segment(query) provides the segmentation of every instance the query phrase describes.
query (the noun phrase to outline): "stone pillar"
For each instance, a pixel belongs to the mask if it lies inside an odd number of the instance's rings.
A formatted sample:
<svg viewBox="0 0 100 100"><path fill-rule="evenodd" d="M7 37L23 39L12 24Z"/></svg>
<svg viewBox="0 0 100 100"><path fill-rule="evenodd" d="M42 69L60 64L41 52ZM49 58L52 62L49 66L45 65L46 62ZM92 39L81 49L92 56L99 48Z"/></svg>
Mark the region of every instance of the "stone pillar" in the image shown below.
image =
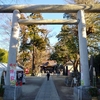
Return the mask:
<svg viewBox="0 0 100 100"><path fill-rule="evenodd" d="M79 10L77 14L78 20L79 20L78 29L79 44L80 59L81 71L81 86L77 87L74 87L74 100L91 100L90 96L88 92L88 88L90 87L90 81L89 72L88 57L87 47L86 32L86 27L84 15L84 11L83 10Z"/></svg>
<svg viewBox="0 0 100 100"><path fill-rule="evenodd" d="M10 67L14 66L16 69L16 62L17 52L18 44L19 30L20 29L19 25L18 20L20 17L19 11L18 10L14 10L13 15L12 27L11 32L10 42L9 51L8 63L7 67L6 82L4 94L3 100L16 100L21 96L22 92L22 88L17 86L11 85L10 84Z"/></svg>
<svg viewBox="0 0 100 100"><path fill-rule="evenodd" d="M10 42L9 49L8 61L7 70L6 81L6 85L10 85L10 66L15 65L16 65L16 61L17 53L18 43L19 31L20 27L18 21L18 20L20 17L19 11L18 10L14 10L13 15L12 25L11 32Z"/></svg>
<svg viewBox="0 0 100 100"><path fill-rule="evenodd" d="M86 35L87 37L86 32L86 27L84 15L84 11L83 10L79 10L77 14L77 17L79 21L78 27L78 31L79 43L79 47L80 57L81 71L81 85L84 86L90 86L90 82L89 71L88 59L87 44Z"/></svg>

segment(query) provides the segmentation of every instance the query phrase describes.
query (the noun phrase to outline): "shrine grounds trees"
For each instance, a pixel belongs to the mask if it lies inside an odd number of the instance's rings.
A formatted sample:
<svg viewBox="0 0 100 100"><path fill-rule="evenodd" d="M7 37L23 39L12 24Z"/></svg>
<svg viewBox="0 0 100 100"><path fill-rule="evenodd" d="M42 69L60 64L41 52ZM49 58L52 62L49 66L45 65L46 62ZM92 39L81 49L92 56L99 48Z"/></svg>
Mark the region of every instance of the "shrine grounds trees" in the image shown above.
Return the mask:
<svg viewBox="0 0 100 100"><path fill-rule="evenodd" d="M79 60L80 58L79 52L78 35L78 29L77 25L71 25L73 26L67 25L63 25L60 32L57 36L58 39L58 43L56 44L54 48L55 48L55 49L51 56L51 59L54 59L58 61L58 63L63 63L61 64L67 65L65 64L69 61L71 61L73 65L74 71L77 70L78 64L80 64ZM99 22L100 18L100 14L94 13L85 13L86 27L87 38L87 42L88 48L87 48L89 56L90 55L98 55L100 50L99 46L98 45L99 41L100 43L100 24ZM86 5L92 4L99 3L99 0L98 2L94 0L71 0L70 3L81 4L88 4ZM65 14L64 13L64 18L67 19L75 19L77 18L75 14L69 13Z"/></svg>
<svg viewBox="0 0 100 100"><path fill-rule="evenodd" d="M78 44L77 40L78 42L77 31L77 26L73 25L74 26L69 26L68 24L68 28L65 26L67 25L63 26L61 31L59 35L57 37L59 40L58 44L57 42L57 47L55 47L55 49L56 51L58 47L60 49L58 50L61 54L57 55L59 56L59 59L56 59L60 62L67 63L65 62L69 60L72 61L74 68L78 68L76 67L79 62L79 57ZM40 30L37 32L38 28L34 25L29 25L26 27L22 27L25 29L24 33L21 29L21 31L23 34L23 36L21 36L21 49L19 50L23 50L24 49L23 53L26 53L21 57L23 58L23 62L26 61L32 57L30 57L30 53L29 51L31 51L31 54L34 55L34 51L39 50L41 49L39 49L40 47L40 43L35 41L36 37L40 42L40 39L42 43L41 44L42 44L46 40L46 39L42 37L44 39L41 39L41 36L42 35L36 34L37 33L41 33L46 32L47 34L47 32L43 30L44 31ZM98 43L96 42L99 42L99 38L98 37L100 36L99 32L100 34L99 25L99 18L100 20L99 14L95 14L87 13L86 15L85 13L86 20L87 32L88 48L88 52L91 54L98 54L99 49L98 48ZM90 1L92 0L72 0L73 3L78 4L89 4L87 5L91 4L94 5L92 4L98 3L98 2L94 0ZM71 13L66 13L68 14L64 14L68 16L64 18L71 19L76 19L76 15ZM31 13L30 18L36 19L43 18L39 15L41 14L34 14L34 17L33 14L32 15ZM65 39L65 37L62 37L62 35L67 29L67 34L65 35L69 34L68 35ZM31 48L32 46L33 47L33 43L35 47L34 48ZM63 53L60 51L64 51ZM44 45L43 49L45 47ZM68 40L66 41L63 40ZM30 34L31 32L32 34ZM23 38L24 36L24 40ZM26 43L27 41L27 45ZM30 44L31 46L30 48ZM65 46L66 44L66 48ZM32 51L32 49L34 50ZM20 53L22 53L21 51ZM66 54L67 52L67 56ZM33 27L35 28L32 28ZM27 31L29 32L26 32ZM43 32L40 32L41 31ZM68 32L69 31L71 32ZM64 47L61 47L62 46ZM27 49L28 47L28 50ZM35 33L35 35L34 34Z"/></svg>
<svg viewBox="0 0 100 100"><path fill-rule="evenodd" d="M21 44L19 50L21 51L19 51L18 62L19 62L25 67L30 69L31 73L31 74L36 75L39 71L40 70L39 67L41 65L42 61L46 59L48 55L48 54L49 53L45 52L49 44L49 40L47 36L48 32L48 30L44 28L45 29L41 28L39 27L41 26L33 24L31 25L21 25L20 44ZM29 15L31 16L28 16L28 18L36 20L39 19L43 19L41 14L39 13L35 13L33 14L33 13ZM22 18L24 17L23 15Z"/></svg>

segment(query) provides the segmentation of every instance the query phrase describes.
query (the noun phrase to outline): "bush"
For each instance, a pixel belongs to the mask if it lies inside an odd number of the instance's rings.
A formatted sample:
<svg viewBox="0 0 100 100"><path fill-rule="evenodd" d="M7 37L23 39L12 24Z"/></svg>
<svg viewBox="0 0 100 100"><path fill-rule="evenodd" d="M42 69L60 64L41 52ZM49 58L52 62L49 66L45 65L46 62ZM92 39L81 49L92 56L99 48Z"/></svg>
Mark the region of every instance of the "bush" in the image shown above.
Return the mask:
<svg viewBox="0 0 100 100"><path fill-rule="evenodd" d="M92 97L98 97L98 89L96 87L93 87L89 88L89 93L91 96Z"/></svg>

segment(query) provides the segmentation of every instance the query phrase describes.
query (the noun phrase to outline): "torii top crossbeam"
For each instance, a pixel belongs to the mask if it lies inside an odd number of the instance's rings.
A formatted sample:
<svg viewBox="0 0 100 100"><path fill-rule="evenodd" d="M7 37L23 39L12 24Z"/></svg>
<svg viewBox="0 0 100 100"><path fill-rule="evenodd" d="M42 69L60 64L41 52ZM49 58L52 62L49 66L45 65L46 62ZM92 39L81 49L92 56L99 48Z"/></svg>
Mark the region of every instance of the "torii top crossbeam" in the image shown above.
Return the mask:
<svg viewBox="0 0 100 100"><path fill-rule="evenodd" d="M80 10L84 10L86 12L96 13L100 13L100 4L86 5L83 4L79 5L74 4L76 5L72 4L64 5L32 5L34 4L30 5L26 4L28 5L0 5L0 13L11 13L15 10L18 9L20 12L25 13L76 13Z"/></svg>

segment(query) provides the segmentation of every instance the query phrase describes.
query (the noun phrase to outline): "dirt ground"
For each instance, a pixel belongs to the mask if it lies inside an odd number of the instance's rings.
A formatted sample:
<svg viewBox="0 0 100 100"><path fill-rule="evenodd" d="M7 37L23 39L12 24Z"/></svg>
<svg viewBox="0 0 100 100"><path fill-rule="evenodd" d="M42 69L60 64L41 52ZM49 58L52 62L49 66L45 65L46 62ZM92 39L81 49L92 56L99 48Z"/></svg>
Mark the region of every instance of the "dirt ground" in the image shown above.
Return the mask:
<svg viewBox="0 0 100 100"><path fill-rule="evenodd" d="M39 89L41 86L45 77L46 76L42 77L38 77L30 76L26 78L26 82L28 82L22 86L22 97L19 99L17 100L35 100L35 96L36 96L39 90ZM59 76L53 75L52 78L54 82L56 88L59 96L60 98L60 100L73 100L73 88L71 87L67 87L64 82L65 78L65 76Z"/></svg>
<svg viewBox="0 0 100 100"><path fill-rule="evenodd" d="M55 76L52 76L52 78L54 82L56 88L59 96L60 98L60 100L73 100L73 87L67 87L64 82L65 81L65 77L67 76L58 76L58 78L55 74Z"/></svg>

